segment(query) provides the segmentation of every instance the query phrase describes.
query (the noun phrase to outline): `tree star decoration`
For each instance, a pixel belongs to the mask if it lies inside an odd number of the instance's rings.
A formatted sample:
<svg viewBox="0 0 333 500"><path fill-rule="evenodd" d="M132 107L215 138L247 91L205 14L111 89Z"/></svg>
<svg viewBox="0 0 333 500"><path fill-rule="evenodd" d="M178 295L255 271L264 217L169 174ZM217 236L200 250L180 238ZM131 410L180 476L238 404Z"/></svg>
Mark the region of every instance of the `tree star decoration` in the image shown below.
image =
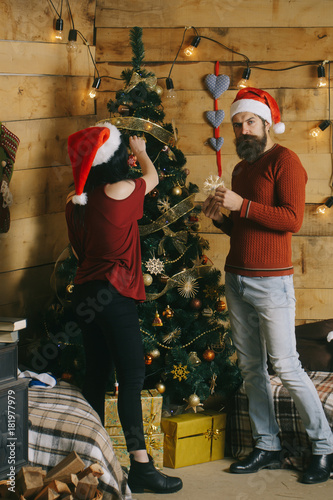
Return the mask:
<svg viewBox="0 0 333 500"><path fill-rule="evenodd" d="M198 412L197 411L197 407L203 406L202 402L201 404L200 402L200 398L195 394L191 394L188 399L183 398L188 404L189 405L185 408L185 412L188 409L193 409L194 413Z"/></svg>
<svg viewBox="0 0 333 500"><path fill-rule="evenodd" d="M178 284L177 288L180 295L186 298L193 298L196 294L199 288L198 282L197 282L196 278L190 275L178 277L177 280Z"/></svg>
<svg viewBox="0 0 333 500"><path fill-rule="evenodd" d="M205 181L203 185L203 191L206 196L214 196L215 192L218 187L224 187L224 181L219 176L215 175L210 175Z"/></svg>
<svg viewBox="0 0 333 500"><path fill-rule="evenodd" d="M171 208L170 201L169 197L167 196L161 199L158 199L157 204L157 208L163 213L170 209Z"/></svg>
<svg viewBox="0 0 333 500"><path fill-rule="evenodd" d="M164 273L164 264L160 259L153 257L154 258L150 258L145 264L145 265L147 269L151 274L156 274L154 275L161 274L163 271Z"/></svg>
<svg viewBox="0 0 333 500"><path fill-rule="evenodd" d="M182 379L186 380L187 379L187 375L190 373L187 369L187 365L184 365L183 367L182 363L177 364L179 365L173 365L173 369L174 368L171 372L173 374L173 378L176 379L178 378L178 380L180 383Z"/></svg>

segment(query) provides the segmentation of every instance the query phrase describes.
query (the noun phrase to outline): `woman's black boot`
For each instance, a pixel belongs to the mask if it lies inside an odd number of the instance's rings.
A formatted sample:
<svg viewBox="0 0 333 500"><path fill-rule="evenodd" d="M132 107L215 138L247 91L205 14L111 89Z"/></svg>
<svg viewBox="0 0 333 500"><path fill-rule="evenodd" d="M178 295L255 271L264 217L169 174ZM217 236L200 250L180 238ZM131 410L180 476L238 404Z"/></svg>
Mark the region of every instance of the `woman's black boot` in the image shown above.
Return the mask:
<svg viewBox="0 0 333 500"><path fill-rule="evenodd" d="M152 457L149 454L149 462L145 462L143 463L135 461L133 456L131 453L130 456L131 464L128 476L128 484L132 493L142 493L146 490L156 493L172 493L181 489L183 484L181 479L176 477L168 476L155 469Z"/></svg>

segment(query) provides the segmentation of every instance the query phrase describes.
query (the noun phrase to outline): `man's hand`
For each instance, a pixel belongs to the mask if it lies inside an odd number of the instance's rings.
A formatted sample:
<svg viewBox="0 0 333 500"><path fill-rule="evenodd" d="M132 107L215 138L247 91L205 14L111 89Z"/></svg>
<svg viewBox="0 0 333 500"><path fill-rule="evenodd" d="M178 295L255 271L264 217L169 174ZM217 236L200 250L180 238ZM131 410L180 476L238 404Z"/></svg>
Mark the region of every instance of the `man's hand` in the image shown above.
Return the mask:
<svg viewBox="0 0 333 500"><path fill-rule="evenodd" d="M221 210L221 205L217 202L215 197L211 196L209 196L204 202L202 208L203 213L208 217L220 223L223 221L223 216L221 213L220 208Z"/></svg>
<svg viewBox="0 0 333 500"><path fill-rule="evenodd" d="M217 205L231 211L240 211L243 203L243 198L236 193L224 187L218 187L216 191L214 199L215 199Z"/></svg>

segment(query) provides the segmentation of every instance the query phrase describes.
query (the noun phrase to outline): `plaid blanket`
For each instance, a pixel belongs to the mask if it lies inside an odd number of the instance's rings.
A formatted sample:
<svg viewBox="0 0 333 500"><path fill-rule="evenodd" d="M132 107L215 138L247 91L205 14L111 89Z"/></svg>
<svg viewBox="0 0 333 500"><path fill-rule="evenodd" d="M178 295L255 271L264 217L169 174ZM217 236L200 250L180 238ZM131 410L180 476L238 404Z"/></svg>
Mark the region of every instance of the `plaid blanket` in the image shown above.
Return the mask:
<svg viewBox="0 0 333 500"><path fill-rule="evenodd" d="M303 470L311 455L311 444L297 410L293 401L277 376L271 376L271 384L277 421L280 428L280 438L286 460L286 465L291 465ZM238 458L248 455L252 451L254 444L252 437L251 426L248 411L248 400L244 390L244 386L241 386L235 396L228 414L227 432L229 451L233 457ZM314 371L308 373L317 390L330 426L333 430L333 373Z"/></svg>
<svg viewBox="0 0 333 500"><path fill-rule="evenodd" d="M29 388L29 433L28 437L29 451L29 464L33 466L40 466L47 471L57 464L72 451L76 451L86 466L96 462L104 469L104 473L99 479L99 488L103 493L103 500L130 500L132 497L121 467L114 453L110 439L97 414L82 396L78 389L65 382L61 382L53 388L39 388L35 386Z"/></svg>

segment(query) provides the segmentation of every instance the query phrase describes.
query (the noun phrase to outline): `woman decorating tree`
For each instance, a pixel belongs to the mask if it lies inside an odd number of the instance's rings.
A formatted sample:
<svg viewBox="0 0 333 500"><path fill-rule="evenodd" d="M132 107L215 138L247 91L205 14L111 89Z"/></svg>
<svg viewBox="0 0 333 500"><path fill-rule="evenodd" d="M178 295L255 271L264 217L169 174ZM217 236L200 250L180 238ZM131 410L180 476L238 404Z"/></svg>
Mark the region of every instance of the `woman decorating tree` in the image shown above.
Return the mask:
<svg viewBox="0 0 333 500"><path fill-rule="evenodd" d="M181 479L164 475L155 469L152 459L146 452L143 429L141 399L145 370L144 356L136 304L145 300L145 291L141 268L141 255L138 221L143 215L144 196L158 184L158 174L147 154L144 139L130 136L130 147L142 169L142 176L134 180L128 178L129 169L127 148L118 129L109 123L105 122L72 134L68 140L68 149L73 171L75 191L68 196L66 210L69 239L78 261L78 267L74 282L72 305L82 332L86 359L86 370L83 394L104 423L104 399L109 376L115 369L119 384L118 411L131 461L128 482L132 492L139 493L146 489L159 493L169 493L177 491L182 487Z"/></svg>

